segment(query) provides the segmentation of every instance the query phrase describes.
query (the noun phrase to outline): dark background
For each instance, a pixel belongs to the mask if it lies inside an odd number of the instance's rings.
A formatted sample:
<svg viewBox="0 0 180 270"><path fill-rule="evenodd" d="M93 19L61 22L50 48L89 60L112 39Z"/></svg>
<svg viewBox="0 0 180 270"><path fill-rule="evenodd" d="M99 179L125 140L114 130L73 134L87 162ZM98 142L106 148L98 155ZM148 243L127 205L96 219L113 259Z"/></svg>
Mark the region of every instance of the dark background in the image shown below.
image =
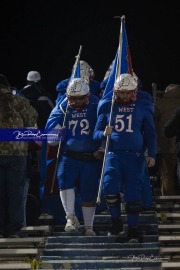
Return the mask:
<svg viewBox="0 0 180 270"><path fill-rule="evenodd" d="M40 0L32 1L13 1L13 0L0 3L0 50L1 54L0 65L0 72L8 77L10 84L15 86L19 89L25 85L27 73L31 70L38 70L41 74L44 87L56 96L55 88L58 82L70 76L72 67L75 61L75 57L79 50L80 45L83 45L81 59L86 61L91 65L95 72L97 80L103 80L104 75L110 64L114 58L118 47L120 24L120 20L113 17L125 15L126 19L126 28L132 60L133 68L135 72L142 81L144 90L151 92L151 86L153 82L157 83L159 89L163 90L168 84L173 83L180 84L180 58L179 56L180 44L179 36L180 32L180 10L178 1L148 1L92 0L76 1L78 0L44 1Z"/></svg>

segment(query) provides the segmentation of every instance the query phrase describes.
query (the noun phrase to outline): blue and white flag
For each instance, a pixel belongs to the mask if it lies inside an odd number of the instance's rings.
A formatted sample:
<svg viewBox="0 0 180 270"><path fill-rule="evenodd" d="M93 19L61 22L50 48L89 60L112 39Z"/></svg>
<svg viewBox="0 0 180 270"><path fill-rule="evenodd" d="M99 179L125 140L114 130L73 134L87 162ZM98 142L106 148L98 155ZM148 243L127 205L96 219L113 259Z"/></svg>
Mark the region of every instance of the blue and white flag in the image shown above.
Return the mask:
<svg viewBox="0 0 180 270"><path fill-rule="evenodd" d="M103 96L99 103L99 108L105 101L110 100L111 100L113 95L113 90L114 84L118 76L120 76L120 74L127 73L134 75L133 74L132 64L131 57L129 49L128 41L126 32L125 23L125 16L122 16L121 19L121 26L120 33L119 44L115 58L113 62L112 68L110 73L108 81L105 88Z"/></svg>

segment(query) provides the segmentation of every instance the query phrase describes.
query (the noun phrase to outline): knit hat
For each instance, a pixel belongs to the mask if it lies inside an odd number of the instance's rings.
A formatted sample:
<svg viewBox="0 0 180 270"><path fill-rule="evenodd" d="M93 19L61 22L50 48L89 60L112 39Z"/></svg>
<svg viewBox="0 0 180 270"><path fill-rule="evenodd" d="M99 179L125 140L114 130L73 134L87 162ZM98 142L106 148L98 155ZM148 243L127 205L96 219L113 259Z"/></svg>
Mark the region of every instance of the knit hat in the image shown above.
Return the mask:
<svg viewBox="0 0 180 270"><path fill-rule="evenodd" d="M27 81L35 81L33 82L40 81L41 80L41 76L39 72L37 71L30 71L27 75Z"/></svg>
<svg viewBox="0 0 180 270"><path fill-rule="evenodd" d="M0 75L0 85L5 85L3 86L9 87L10 86L8 81L7 77L1 74Z"/></svg>

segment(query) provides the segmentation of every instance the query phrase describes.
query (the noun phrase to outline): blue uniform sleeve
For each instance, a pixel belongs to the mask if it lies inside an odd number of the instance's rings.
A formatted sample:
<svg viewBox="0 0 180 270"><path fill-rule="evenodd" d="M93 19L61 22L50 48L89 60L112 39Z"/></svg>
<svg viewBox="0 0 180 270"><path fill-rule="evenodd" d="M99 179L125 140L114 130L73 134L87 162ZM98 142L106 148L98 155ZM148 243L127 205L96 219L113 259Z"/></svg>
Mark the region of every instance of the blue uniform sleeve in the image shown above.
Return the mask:
<svg viewBox="0 0 180 270"><path fill-rule="evenodd" d="M93 135L93 139L96 140L101 140L105 138L103 134L105 128L107 124L107 121L105 115L101 114L98 118L94 131Z"/></svg>
<svg viewBox="0 0 180 270"><path fill-rule="evenodd" d="M102 140L106 138L103 134L104 131L106 126L108 125L108 118L110 111L110 101L105 101L107 102L103 103L102 104L99 108L98 113L98 117L96 125L94 131L93 136L94 140Z"/></svg>
<svg viewBox="0 0 180 270"><path fill-rule="evenodd" d="M65 117L65 114L60 110L60 106L58 105L56 105L50 114L50 115L47 121L45 129L48 130L49 130L56 127L59 123L60 126L62 126L64 117Z"/></svg>

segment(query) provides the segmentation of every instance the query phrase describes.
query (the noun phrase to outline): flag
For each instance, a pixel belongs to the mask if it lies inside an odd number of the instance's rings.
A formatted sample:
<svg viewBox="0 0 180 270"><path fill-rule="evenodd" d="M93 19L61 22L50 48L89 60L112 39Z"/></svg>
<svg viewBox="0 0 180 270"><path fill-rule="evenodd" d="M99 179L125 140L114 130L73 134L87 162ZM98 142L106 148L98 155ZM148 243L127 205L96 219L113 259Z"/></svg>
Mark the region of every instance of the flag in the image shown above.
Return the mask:
<svg viewBox="0 0 180 270"><path fill-rule="evenodd" d="M69 80L69 84L70 82L71 81L75 78L80 78L81 77L80 70L80 60L79 57L73 67L71 76Z"/></svg>
<svg viewBox="0 0 180 270"><path fill-rule="evenodd" d="M70 78L68 80L66 88L66 90L68 86L71 81L75 78L79 78L81 77L80 70L80 59L78 58L72 69L72 72ZM62 95L57 103L56 103L58 106L59 107L61 103L67 100L66 93L65 91L64 95Z"/></svg>
<svg viewBox="0 0 180 270"><path fill-rule="evenodd" d="M111 100L113 95L113 90L114 84L118 76L120 76L120 74L127 73L134 75L133 74L132 64L130 52L128 42L126 30L125 25L125 18L123 15L121 18L121 26L120 33L119 44L117 52L115 58L113 62L112 68L110 73L109 78L106 85L103 96L99 103L99 107L107 100Z"/></svg>
<svg viewBox="0 0 180 270"><path fill-rule="evenodd" d="M132 75L133 75L133 71L132 66L131 56L129 48L127 35L125 25L125 20L126 19L122 18L122 23L121 21L122 29L122 45L121 62L121 73L119 74L128 73Z"/></svg>
<svg viewBox="0 0 180 270"><path fill-rule="evenodd" d="M103 95L102 99L101 98L100 102L104 99L106 99L109 93L111 93L113 89L115 80L116 78L116 68L118 65L119 52L119 48L118 48L115 58L113 62L112 68L107 82ZM110 99L112 96L111 94Z"/></svg>
<svg viewBox="0 0 180 270"><path fill-rule="evenodd" d="M80 58L82 47L82 45L80 45L79 51L77 57L76 55L76 60L74 65L72 69L72 72L69 82L73 79L75 78L79 78L81 77L80 74Z"/></svg>

